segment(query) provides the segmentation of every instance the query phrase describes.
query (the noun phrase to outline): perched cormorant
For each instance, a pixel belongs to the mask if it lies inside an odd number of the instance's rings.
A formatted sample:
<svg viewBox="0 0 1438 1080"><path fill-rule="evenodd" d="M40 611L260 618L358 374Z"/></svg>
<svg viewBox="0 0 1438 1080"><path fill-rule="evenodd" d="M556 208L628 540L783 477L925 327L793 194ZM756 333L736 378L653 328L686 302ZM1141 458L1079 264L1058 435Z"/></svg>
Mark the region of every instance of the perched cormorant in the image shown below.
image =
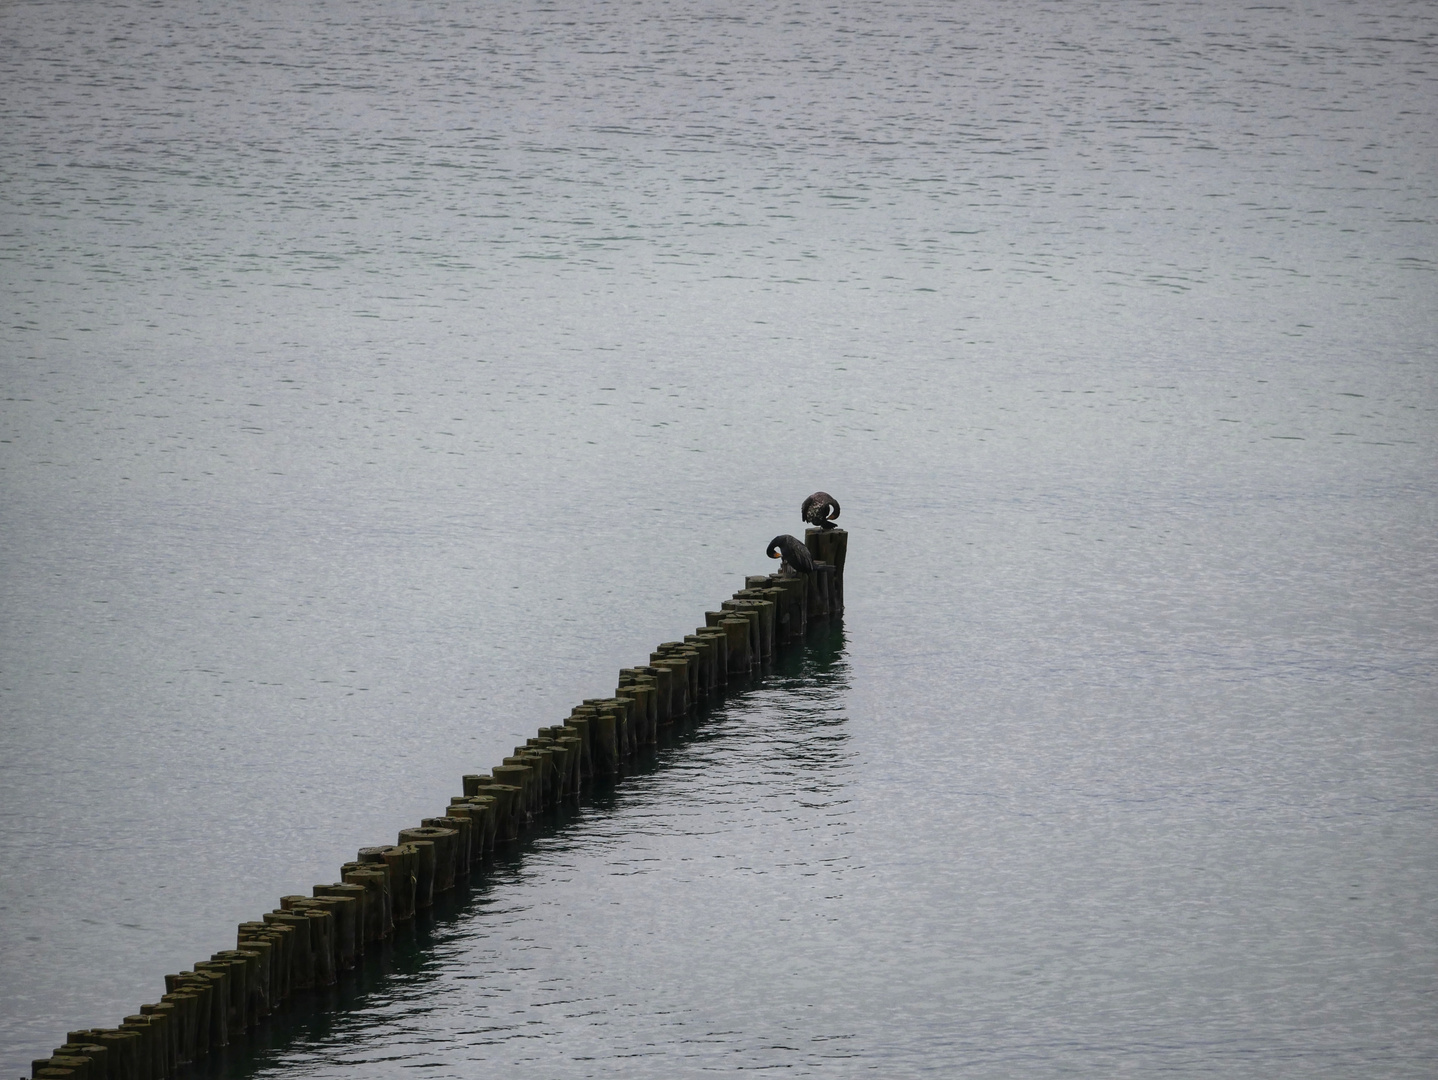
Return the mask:
<svg viewBox="0 0 1438 1080"><path fill-rule="evenodd" d="M806 523L819 527L827 531L837 527L832 521L840 516L840 506L832 496L825 492L820 491L812 494L804 500L801 506L801 516Z"/></svg>
<svg viewBox="0 0 1438 1080"><path fill-rule="evenodd" d="M782 559L780 572L790 574L811 572L815 569L813 559L807 547L792 535L784 534L775 537L769 544L766 554L771 558Z"/></svg>

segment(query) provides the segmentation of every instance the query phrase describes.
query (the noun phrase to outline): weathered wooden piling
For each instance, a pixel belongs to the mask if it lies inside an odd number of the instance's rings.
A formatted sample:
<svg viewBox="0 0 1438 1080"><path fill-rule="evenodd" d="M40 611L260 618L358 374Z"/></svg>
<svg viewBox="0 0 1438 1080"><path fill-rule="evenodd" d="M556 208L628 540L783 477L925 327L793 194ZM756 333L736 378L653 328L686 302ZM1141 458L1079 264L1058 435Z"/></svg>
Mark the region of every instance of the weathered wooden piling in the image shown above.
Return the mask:
<svg viewBox="0 0 1438 1080"><path fill-rule="evenodd" d="M159 1050L155 1038L155 1032L141 1014L124 1017L117 1030L133 1033L137 1038L136 1045L136 1071L141 1080L148 1080L155 1075ZM88 1070L88 1063L83 1067Z"/></svg>
<svg viewBox="0 0 1438 1080"><path fill-rule="evenodd" d="M236 949L218 953L214 956L242 955L255 958L256 966L249 981L249 999L247 1007L251 1028L284 1003L285 995L279 971L282 957L280 935L263 923L239 925L236 936ZM186 1055L185 1032L189 1023L188 1010L177 1001L172 1015L181 1029L177 1036L181 1056ZM170 1002L170 995L166 995L162 1003Z"/></svg>
<svg viewBox="0 0 1438 1080"><path fill-rule="evenodd" d="M156 1003L141 1006L141 1014L153 1015L163 1011L169 1020L166 1039L168 1046L167 1054L173 1071L190 1062L188 1051L192 1040L187 1029L191 1023L192 1001L193 995L165 993ZM105 1068L100 1068L98 1075L107 1075Z"/></svg>
<svg viewBox="0 0 1438 1080"><path fill-rule="evenodd" d="M661 725L671 723L677 714L674 705L674 675L669 667L656 667L649 664L636 670L655 679L655 710L656 722Z"/></svg>
<svg viewBox="0 0 1438 1080"><path fill-rule="evenodd" d="M520 751L502 759L503 765L495 768L520 768L527 770L519 778L521 789L521 800L523 804L526 824L534 820L536 816L542 812L543 804L543 776L540 770L538 760Z"/></svg>
<svg viewBox="0 0 1438 1080"><path fill-rule="evenodd" d="M85 1033L91 1041L104 1045L110 1051L109 1060L111 1075L123 1077L138 1077L140 1065L139 1058L139 1038L135 1033L117 1029L92 1029ZM209 1045L207 1040L204 1045L207 1052ZM68 1041L74 1041L72 1035Z"/></svg>
<svg viewBox="0 0 1438 1080"><path fill-rule="evenodd" d="M526 827L532 818L532 768L526 763L510 763L507 758L505 764L494 766L491 770L495 783L517 789L510 812L516 830L521 830Z"/></svg>
<svg viewBox="0 0 1438 1080"><path fill-rule="evenodd" d="M280 908L262 914L261 920L269 925L287 926L292 930L290 958L290 984L292 992L311 989L323 984L322 958L318 953L319 942L315 940L319 931L305 914L285 910Z"/></svg>
<svg viewBox="0 0 1438 1080"><path fill-rule="evenodd" d="M97 1054L92 1051L83 1055L72 1055L90 1057L92 1062L98 1060L104 1064L106 1077L124 1075L125 1067L122 1050L112 1041L98 1037L101 1028L67 1032L65 1046L100 1047L101 1053Z"/></svg>
<svg viewBox="0 0 1438 1080"><path fill-rule="evenodd" d="M175 1076L180 1066L177 1048L178 1020L175 1005L161 1001L142 1005L139 1014L149 1019L152 1025L158 1025L158 1039L160 1046L160 1077L166 1078Z"/></svg>
<svg viewBox="0 0 1438 1080"><path fill-rule="evenodd" d="M73 1075L87 1077L91 1080L108 1080L109 1073L108 1050L105 1046L91 1042L78 1042L68 1041L52 1052L52 1057L35 1063L41 1067L68 1067L74 1069L73 1059L85 1059L87 1071L76 1071ZM39 1071L32 1067L32 1071L36 1076L40 1075ZM72 1059L63 1063L58 1059Z"/></svg>
<svg viewBox="0 0 1438 1080"><path fill-rule="evenodd" d="M329 928L331 965L337 976L353 968L357 960L355 919L357 904L351 897L312 896L299 898L290 906L325 912L330 919Z"/></svg>
<svg viewBox="0 0 1438 1080"><path fill-rule="evenodd" d="M226 978L223 974L204 970L197 967L194 971L180 973L176 978L176 985L186 985L201 990L200 1021L201 1043L211 1052L228 1046L227 1001L228 996ZM167 989L169 989L169 979L167 975Z"/></svg>
<svg viewBox="0 0 1438 1080"><path fill-rule="evenodd" d="M556 799L561 800L566 799L577 792L577 755L572 753L569 741L562 727L543 727L538 730L537 738L530 742L551 750L557 774L556 785Z"/></svg>
<svg viewBox="0 0 1438 1080"><path fill-rule="evenodd" d="M161 1037L165 1067L164 1077L172 1077L176 1075L180 1067L178 1048L179 1025L178 1010L174 1004L161 1001L140 1006L140 1014L162 1021Z"/></svg>
<svg viewBox="0 0 1438 1080"><path fill-rule="evenodd" d="M761 616L759 612L751 606L751 601L731 599L721 601L720 609L731 618L743 619L749 626L748 641L747 645L750 668L756 671L762 667L763 658Z"/></svg>
<svg viewBox="0 0 1438 1080"><path fill-rule="evenodd" d="M467 880L471 869L472 827L467 813L456 813L421 819L421 824L426 827L450 829L455 832L454 845L455 885Z"/></svg>
<svg viewBox="0 0 1438 1080"><path fill-rule="evenodd" d="M106 1080L106 1074L88 1055L66 1052L66 1047L56 1048L50 1057L32 1061L32 1078L45 1078L45 1080L57 1080L61 1077L71 1077L80 1080Z"/></svg>
<svg viewBox="0 0 1438 1080"><path fill-rule="evenodd" d="M772 662L775 649L775 606L760 589L746 589L736 592L728 603L743 605L744 610L751 610L758 613L759 639L758 645L762 659L766 662Z"/></svg>
<svg viewBox="0 0 1438 1080"><path fill-rule="evenodd" d="M381 941L393 932L392 909L387 889L388 875L384 870L374 864L356 862L344 864L341 869L341 883L364 887L366 893L364 917L364 937L367 948L369 943Z"/></svg>
<svg viewBox="0 0 1438 1080"><path fill-rule="evenodd" d="M556 742L567 749L568 755L568 768L567 795L578 798L583 788L583 739L577 728L567 725L551 727ZM652 688L648 699L650 706L649 710L650 722L652 728Z"/></svg>
<svg viewBox="0 0 1438 1080"><path fill-rule="evenodd" d="M745 589L735 594L735 598L750 597L767 600L774 605L772 614L773 624L773 642L776 649L790 643L793 639L789 625L789 614L785 601L785 594L783 589L775 585L769 575L745 577Z"/></svg>
<svg viewBox="0 0 1438 1080"><path fill-rule="evenodd" d="M714 669L716 651L711 641L696 634L686 634L683 639L683 644L694 653L697 659L696 669L698 693L701 698L707 698L717 692Z"/></svg>
<svg viewBox="0 0 1438 1080"><path fill-rule="evenodd" d="M649 666L669 673L671 693L670 716L676 718L681 717L688 711L689 703L688 659L677 657L671 657L661 652L650 653Z"/></svg>
<svg viewBox="0 0 1438 1080"><path fill-rule="evenodd" d="M696 628L695 636L709 640L714 648L714 675L716 687L727 686L729 665L728 652L728 635L722 627L716 624Z"/></svg>
<svg viewBox="0 0 1438 1080"><path fill-rule="evenodd" d="M471 774L462 778L466 797L487 797L493 799L492 826L493 843L497 844L510 842L518 838L521 825L518 810L518 800L522 790L516 786L503 784L484 774Z"/></svg>
<svg viewBox="0 0 1438 1080"><path fill-rule="evenodd" d="M187 1064L199 1059L200 1049L201 994L187 987L179 987L173 991L167 991L161 998L161 1002L174 1005L180 1026L178 1037L181 1064Z"/></svg>
<svg viewBox="0 0 1438 1080"><path fill-rule="evenodd" d="M748 674L751 667L751 638L754 633L750 619L741 617L736 613L725 610L718 612L705 612L706 620L709 625L722 629L726 635L727 672L731 679Z"/></svg>
<svg viewBox="0 0 1438 1080"><path fill-rule="evenodd" d="M443 817L461 818L465 823L464 832L466 839L461 842L466 848L467 876L470 871L479 867L484 854L485 828L486 810L463 797L453 798ZM424 819L425 823L438 819Z"/></svg>
<svg viewBox="0 0 1438 1080"><path fill-rule="evenodd" d="M164 1034L164 1019L140 1013L124 1017L120 1026L121 1030L133 1031L140 1036L141 1075L154 1080L162 1080L168 1074L168 1058Z"/></svg>
<svg viewBox="0 0 1438 1080"><path fill-rule="evenodd" d="M260 945L252 945L242 949L226 950L212 954L211 961L237 961L244 965L244 986L242 1006L246 1029L253 1029L268 1012L269 980L268 956L269 944L264 942L262 949ZM158 1012L162 1010L172 1010L167 1014L173 1019L175 1015L174 1007L163 1002L158 1005L142 1006L141 1013Z"/></svg>
<svg viewBox="0 0 1438 1080"><path fill-rule="evenodd" d="M648 673L650 668L621 668L616 695L621 696L632 696L635 700L634 714L638 725L637 737L641 744L648 745L656 742L658 727L658 702L659 684L657 676Z"/></svg>
<svg viewBox="0 0 1438 1080"><path fill-rule="evenodd" d="M173 1022L169 1011L153 1011L161 1008L165 1003L154 1003L140 1008L139 1013L124 1017L120 1026L121 1030L132 1030L140 1034L143 1041L148 1041L149 1075L157 1080L163 1080L173 1075L178 1067L173 1050ZM103 1076L100 1071L90 1065L90 1075ZM171 1005L164 1009L173 1009Z"/></svg>
<svg viewBox="0 0 1438 1080"><path fill-rule="evenodd" d="M208 1039L209 1027L207 994L199 988L182 984L176 976L166 976L166 993L161 996L161 1002L174 1006L178 1029L176 1037L179 1059L182 1064L198 1060L205 1056L209 1051ZM91 1042L106 1046L110 1051L110 1064L113 1069L121 1061L120 1052L92 1031ZM72 1032L67 1037L70 1042L77 1041L77 1033Z"/></svg>
<svg viewBox="0 0 1438 1080"><path fill-rule="evenodd" d="M632 716L634 699L616 696L602 701L599 705L601 712L608 709L616 712L616 739L620 748L621 762L632 758L638 748Z"/></svg>
<svg viewBox="0 0 1438 1080"><path fill-rule="evenodd" d="M441 884L444 867L443 851L440 844L422 837L406 837L406 845L415 850L415 908L417 912L431 908L437 896L443 892ZM401 837L412 830L406 830L400 833Z"/></svg>
<svg viewBox="0 0 1438 1080"><path fill-rule="evenodd" d="M553 780L550 755L528 745L515 748L513 755L504 759L505 764L516 763L526 765L531 769L530 784L531 814L540 814L549 803Z"/></svg>
<svg viewBox="0 0 1438 1080"><path fill-rule="evenodd" d="M543 734L537 734L526 741L525 750L539 754L543 760L542 766L544 774L544 797L546 806L551 806L559 802L564 796L567 755L551 736Z"/></svg>
<svg viewBox="0 0 1438 1080"><path fill-rule="evenodd" d="M820 582L817 569L799 574L804 582L805 608L806 622L812 623L824 618L823 601L820 592Z"/></svg>
<svg viewBox="0 0 1438 1080"><path fill-rule="evenodd" d="M176 1047L177 1023L175 1004L162 1002L141 1005L139 1016L156 1028L157 1046L154 1064L159 1070L158 1077L171 1077L180 1066ZM133 1021L135 1017L126 1017L123 1027ZM103 1075L102 1071L94 1075Z"/></svg>
<svg viewBox="0 0 1438 1080"><path fill-rule="evenodd" d="M316 899L333 899L350 901L349 906L340 910L345 913L342 917L350 923L353 961L356 965L365 952L367 941L372 940L370 924L373 902L370 891L361 884L341 882L327 885L316 885L312 887L312 896ZM409 877L411 885L410 902L412 912L413 853L409 852Z"/></svg>
<svg viewBox="0 0 1438 1080"><path fill-rule="evenodd" d="M807 528L805 534L805 544L815 559L830 564L834 568L830 591L830 611L837 615L843 613L843 574L847 550L847 531L840 528L825 530L818 528Z"/></svg>
<svg viewBox="0 0 1438 1080"><path fill-rule="evenodd" d="M596 714L593 723L596 736L596 768L602 776L613 777L619 774L623 761L630 752L625 710L618 702L608 699L587 699L587 707L594 709Z"/></svg>
<svg viewBox="0 0 1438 1080"><path fill-rule="evenodd" d="M229 1009L227 1021L231 1039L248 1031L254 1022L254 1010L252 1000L255 990L252 984L257 983L260 976L258 962L252 962L250 954L241 954L237 949L213 953L208 961L203 963L206 968L218 971L220 964L228 967L230 975ZM202 965L196 964L197 969Z"/></svg>
<svg viewBox="0 0 1438 1080"><path fill-rule="evenodd" d="M460 812L468 815L471 823L471 865L478 869L495 848L495 806L497 801L492 795L479 796L452 796L450 813Z"/></svg>
<svg viewBox="0 0 1438 1080"><path fill-rule="evenodd" d="M306 920L308 924L310 954L310 971L313 986L319 988L335 985L338 975L335 921L332 912L314 903L312 898L301 895L281 897L281 907L275 915L286 913Z"/></svg>
<svg viewBox="0 0 1438 1080"><path fill-rule="evenodd" d="M772 587L783 589L789 613L791 639L795 641L802 641L807 633L808 623L807 613L808 605L807 584L807 575L798 574L790 575L776 575L771 576Z"/></svg>
<svg viewBox="0 0 1438 1080"><path fill-rule="evenodd" d="M692 642L678 641L663 643L659 649L669 655L685 659L688 665L688 697L691 709L698 708L700 702L707 694L707 677L705 670L706 653Z"/></svg>
<svg viewBox="0 0 1438 1080"><path fill-rule="evenodd" d="M160 1078L166 1078L176 1076L180 1066L177 1049L178 1018L173 1004L161 1001L142 1005L139 1014L148 1019L158 1030Z"/></svg>
<svg viewBox="0 0 1438 1080"><path fill-rule="evenodd" d="M656 651L660 655L669 659L684 662L684 677L686 712L696 708L703 692L702 680L701 676L702 656L693 646L681 641L663 642Z"/></svg>
<svg viewBox="0 0 1438 1080"><path fill-rule="evenodd" d="M591 729L592 720L596 713L576 706L572 711L571 716L564 721L565 728L573 730L581 741L580 754L580 773L581 785L591 780L594 775L594 770L592 746L593 733Z"/></svg>
<svg viewBox="0 0 1438 1080"><path fill-rule="evenodd" d="M407 921L415 916L415 888L417 849L407 843L360 848L357 853L357 861L385 874L385 887L388 894L389 918L395 923Z"/></svg>
<svg viewBox="0 0 1438 1080"><path fill-rule="evenodd" d="M451 871L446 889L452 888L460 881L467 878L469 870L469 853L470 843L468 819L459 817L423 818L421 824L427 829L434 829L449 833L446 843L449 848L449 856Z"/></svg>
<svg viewBox="0 0 1438 1080"><path fill-rule="evenodd" d="M50 1058L32 1060L30 1077L48 1080L59 1080L59 1078L76 1078L76 1080L87 1080L96 1075L91 1069L90 1059L83 1057L66 1055L57 1050Z"/></svg>
<svg viewBox="0 0 1438 1080"><path fill-rule="evenodd" d="M601 713L595 708L593 716L589 718L592 735L591 753L594 776L609 778L616 775L619 767L619 747L616 728L617 718L613 712Z"/></svg>
<svg viewBox="0 0 1438 1080"><path fill-rule="evenodd" d="M197 961L193 966L197 973L221 975L224 979L216 988L221 995L220 1008L224 1011L227 1039L243 1034L246 1028L246 966L243 962L217 961Z"/></svg>

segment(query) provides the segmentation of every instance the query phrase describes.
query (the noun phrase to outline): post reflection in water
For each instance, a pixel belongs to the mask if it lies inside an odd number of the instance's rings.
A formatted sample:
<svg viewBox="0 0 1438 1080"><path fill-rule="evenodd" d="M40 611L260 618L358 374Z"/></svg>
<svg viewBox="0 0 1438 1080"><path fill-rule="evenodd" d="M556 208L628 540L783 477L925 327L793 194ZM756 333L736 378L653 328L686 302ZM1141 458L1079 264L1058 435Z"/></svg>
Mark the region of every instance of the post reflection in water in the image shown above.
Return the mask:
<svg viewBox="0 0 1438 1080"><path fill-rule="evenodd" d="M805 970L806 941L827 921L825 906L839 897L850 862L845 774L851 763L846 712L848 671L841 623L811 629L805 649L791 649L760 679L673 726L618 784L592 788L579 804L560 809L519 844L497 857L366 958L354 977L285 1011L197 1074L212 1077L388 1075L419 1067L429 1076L473 1076L477 1065L527 1076L662 1075L714 1069L819 1063L856 1055L855 1032L827 1029L807 1006L822 995Z"/></svg>

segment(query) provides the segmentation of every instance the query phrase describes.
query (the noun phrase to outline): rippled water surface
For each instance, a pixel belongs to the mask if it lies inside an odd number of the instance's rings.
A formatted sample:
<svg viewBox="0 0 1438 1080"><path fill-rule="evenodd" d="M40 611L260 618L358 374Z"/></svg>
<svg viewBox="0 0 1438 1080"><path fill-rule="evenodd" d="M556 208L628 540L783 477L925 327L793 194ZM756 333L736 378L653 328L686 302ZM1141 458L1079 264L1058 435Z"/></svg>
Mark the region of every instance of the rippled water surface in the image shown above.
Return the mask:
<svg viewBox="0 0 1438 1080"><path fill-rule="evenodd" d="M684 1076L776 1068L795 1075L1430 1077L1438 1067L1438 854L1435 182L1438 171L1438 19L1428 3L598 3L32 3L0 6L0 345L0 1072L18 1074L75 1028L110 1025L161 994L164 976L229 945L235 927L444 806L463 773L486 769L764 569L768 537L799 530L798 501L817 487L838 495L850 536L845 617L757 684L698 716L613 791L596 791L367 963L338 1010L300 1010L210 1069L216 1075Z"/></svg>

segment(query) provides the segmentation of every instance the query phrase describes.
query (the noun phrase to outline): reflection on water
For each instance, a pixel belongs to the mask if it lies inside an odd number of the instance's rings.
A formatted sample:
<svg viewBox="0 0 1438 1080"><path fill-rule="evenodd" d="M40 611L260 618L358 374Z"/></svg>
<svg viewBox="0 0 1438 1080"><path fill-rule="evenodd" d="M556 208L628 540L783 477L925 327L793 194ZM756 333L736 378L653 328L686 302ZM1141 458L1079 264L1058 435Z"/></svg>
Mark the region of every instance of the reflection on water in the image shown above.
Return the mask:
<svg viewBox="0 0 1438 1080"><path fill-rule="evenodd" d="M684 973L663 971L662 958L646 947L674 913L663 911L668 877L678 874L686 888L703 878L720 887L725 875L753 876L780 870L828 881L850 857L834 845L845 833L844 772L851 764L845 702L848 680L843 626L838 621L811 629L805 648L785 651L759 681L701 708L665 730L619 783L597 783L579 803L552 810L523 841L496 854L480 871L365 956L362 964L339 986L306 994L198 1070L200 1076L339 1075L361 1068L366 1076L423 1066L429 1075L466 1075L466 1066L543 1066L544 1075L585 1075L598 1059L649 1057L672 1064L676 1056L697 1063L734 1052L723 1033L691 1016L666 981ZM787 829L789 851L761 853L735 836L757 828L770 813L809 827L814 843L797 850ZM711 928L731 934L736 912L719 908ZM603 939L617 936L625 942L614 950ZM658 960L659 972L641 974ZM595 1032L601 1016L609 1031Z"/></svg>

